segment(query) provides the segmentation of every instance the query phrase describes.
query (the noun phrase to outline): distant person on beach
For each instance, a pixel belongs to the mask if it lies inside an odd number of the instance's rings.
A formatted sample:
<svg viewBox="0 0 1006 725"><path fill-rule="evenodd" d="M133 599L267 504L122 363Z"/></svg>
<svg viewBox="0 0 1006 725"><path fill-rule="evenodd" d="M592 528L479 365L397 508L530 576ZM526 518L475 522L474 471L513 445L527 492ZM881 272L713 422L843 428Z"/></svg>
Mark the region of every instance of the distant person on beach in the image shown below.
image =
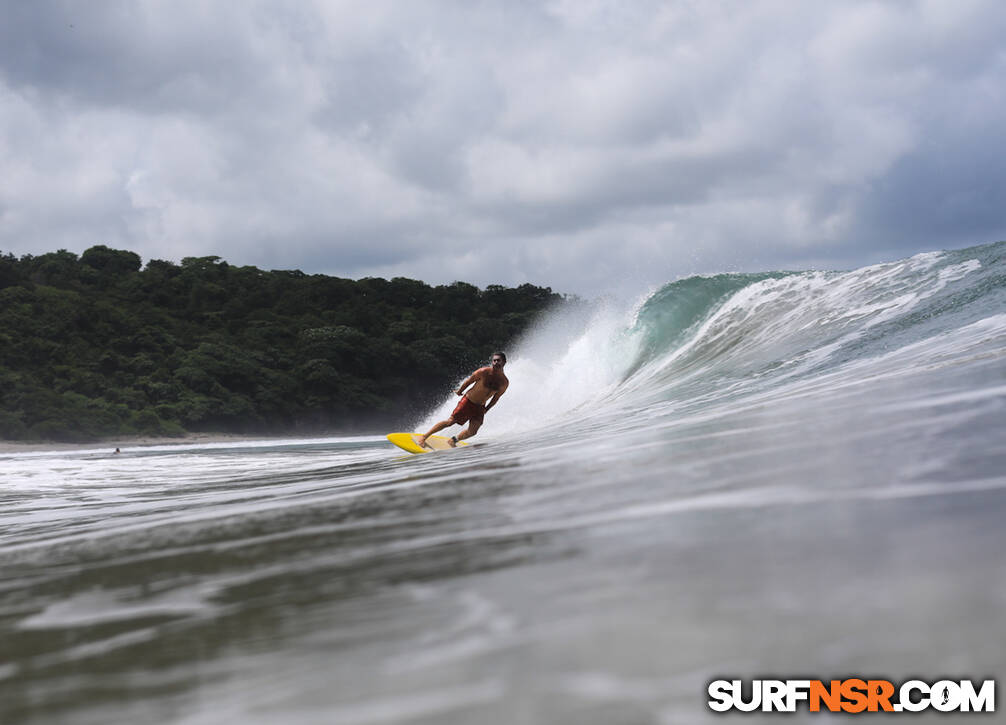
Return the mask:
<svg viewBox="0 0 1006 725"><path fill-rule="evenodd" d="M501 352L492 353L490 366L477 369L454 393L463 397L449 418L434 425L428 432L417 439L418 446L426 447L426 438L451 425L463 425L467 422L468 428L451 437L447 444L456 448L457 442L476 435L483 422L485 413L495 405L508 388L509 382L503 371L506 361L506 355ZM465 389L473 385L466 393Z"/></svg>

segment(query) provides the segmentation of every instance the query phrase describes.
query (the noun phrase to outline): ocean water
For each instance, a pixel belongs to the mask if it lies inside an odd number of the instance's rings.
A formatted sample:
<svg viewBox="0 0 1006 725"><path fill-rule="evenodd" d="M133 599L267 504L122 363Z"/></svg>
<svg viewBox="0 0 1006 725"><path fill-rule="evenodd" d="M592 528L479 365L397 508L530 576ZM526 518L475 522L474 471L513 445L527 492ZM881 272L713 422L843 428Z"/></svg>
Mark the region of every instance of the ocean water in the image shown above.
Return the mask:
<svg viewBox="0 0 1006 725"><path fill-rule="evenodd" d="M647 723L760 722L768 716L721 716L707 709L706 684L721 677L988 679L1006 670L1006 246L1000 243L840 272L780 273L689 278L643 294L635 305L556 311L509 354L511 387L468 449L410 457L377 436L136 447L0 453L0 723ZM423 419L401 425L421 430L451 410L453 397ZM788 721L830 722L803 712Z"/></svg>

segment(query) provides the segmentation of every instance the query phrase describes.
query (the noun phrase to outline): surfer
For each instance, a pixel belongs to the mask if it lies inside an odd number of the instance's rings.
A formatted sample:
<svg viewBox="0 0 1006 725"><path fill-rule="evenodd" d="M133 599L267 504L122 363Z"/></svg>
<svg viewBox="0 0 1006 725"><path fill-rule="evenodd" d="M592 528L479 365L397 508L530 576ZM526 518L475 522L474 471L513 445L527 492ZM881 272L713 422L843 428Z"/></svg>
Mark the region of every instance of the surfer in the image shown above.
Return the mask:
<svg viewBox="0 0 1006 725"><path fill-rule="evenodd" d="M422 447L427 447L426 438L451 425L463 425L467 422L469 427L449 439L448 444L452 447L456 447L458 441L474 436L482 425L485 413L494 406L507 389L509 381L503 372L507 356L501 352L494 352L491 357L490 366L477 369L454 393L463 397L449 418L436 424L425 434L415 440Z"/></svg>

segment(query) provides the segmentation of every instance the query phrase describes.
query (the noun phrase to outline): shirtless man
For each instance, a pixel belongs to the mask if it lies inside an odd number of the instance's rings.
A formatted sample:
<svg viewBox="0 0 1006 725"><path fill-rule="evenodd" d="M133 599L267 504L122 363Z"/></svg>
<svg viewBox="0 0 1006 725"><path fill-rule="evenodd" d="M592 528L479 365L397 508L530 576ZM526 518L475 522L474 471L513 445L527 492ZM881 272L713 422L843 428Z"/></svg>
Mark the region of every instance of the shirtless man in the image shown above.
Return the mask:
<svg viewBox="0 0 1006 725"><path fill-rule="evenodd" d="M418 446L426 447L426 439L442 429L455 424L463 425L468 422L468 428L450 439L447 444L455 448L458 441L474 436L482 425L485 413L494 406L507 389L509 381L502 371L507 359L503 352L494 352L491 358L491 366L478 369L454 392L463 398L454 410L451 417L434 425L428 432L417 439ZM466 394L464 390L474 383L474 386Z"/></svg>

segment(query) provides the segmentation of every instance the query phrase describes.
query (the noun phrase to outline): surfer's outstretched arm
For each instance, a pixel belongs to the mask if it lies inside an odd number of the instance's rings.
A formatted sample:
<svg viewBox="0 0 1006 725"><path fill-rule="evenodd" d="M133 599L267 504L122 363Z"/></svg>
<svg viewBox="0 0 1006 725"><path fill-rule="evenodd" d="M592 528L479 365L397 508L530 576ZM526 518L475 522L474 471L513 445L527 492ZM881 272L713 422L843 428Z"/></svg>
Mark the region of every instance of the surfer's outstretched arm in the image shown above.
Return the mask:
<svg viewBox="0 0 1006 725"><path fill-rule="evenodd" d="M495 392L487 404L485 410L487 411L495 405L498 401L501 396L505 393L507 389L509 384L508 382L504 382L500 390Z"/></svg>
<svg viewBox="0 0 1006 725"><path fill-rule="evenodd" d="M455 392L456 395L461 396L463 395L465 390L477 380L478 372L477 370L476 373L474 373L467 379L463 382Z"/></svg>
<svg viewBox="0 0 1006 725"><path fill-rule="evenodd" d="M494 394L485 407L486 412L493 407L497 403L499 399L503 394L507 388L504 388L498 392Z"/></svg>

